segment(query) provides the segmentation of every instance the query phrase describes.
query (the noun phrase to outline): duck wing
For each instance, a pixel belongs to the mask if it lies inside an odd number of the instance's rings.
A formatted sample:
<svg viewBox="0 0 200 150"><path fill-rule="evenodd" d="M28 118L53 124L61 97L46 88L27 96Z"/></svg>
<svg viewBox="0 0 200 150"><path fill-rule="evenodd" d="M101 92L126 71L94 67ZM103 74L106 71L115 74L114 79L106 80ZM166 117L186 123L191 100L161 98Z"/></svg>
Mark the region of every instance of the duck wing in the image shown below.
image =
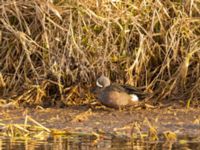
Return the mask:
<svg viewBox="0 0 200 150"><path fill-rule="evenodd" d="M122 85L116 84L111 84L111 86L107 87L106 86L106 90L110 91L123 92L127 92L126 89L121 86Z"/></svg>
<svg viewBox="0 0 200 150"><path fill-rule="evenodd" d="M129 94L136 94L139 98L140 99L144 99L149 96L150 96L150 93L145 92L143 88L140 88L129 85L121 85L122 88Z"/></svg>

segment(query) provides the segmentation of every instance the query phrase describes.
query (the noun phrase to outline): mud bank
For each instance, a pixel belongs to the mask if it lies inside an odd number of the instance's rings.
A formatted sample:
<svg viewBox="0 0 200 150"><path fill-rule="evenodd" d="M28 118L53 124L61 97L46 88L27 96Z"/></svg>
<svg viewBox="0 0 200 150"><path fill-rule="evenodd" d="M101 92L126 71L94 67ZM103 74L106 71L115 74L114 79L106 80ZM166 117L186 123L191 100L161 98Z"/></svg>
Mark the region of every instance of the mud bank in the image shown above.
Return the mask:
<svg viewBox="0 0 200 150"><path fill-rule="evenodd" d="M181 109L172 109L166 108L145 110L147 109L131 110L120 110L97 108L90 108L87 106L71 106L66 108L60 109L55 108L39 109L26 109L22 108L14 109L0 109L0 117L1 123L6 124L24 124L25 116L29 116L47 128L52 129L56 129L64 131L73 132L78 132L91 133L95 132L108 133L130 136L146 133L144 134L152 134L149 132L153 132L153 134L162 134L168 132L172 132L178 135L187 135L196 136L200 135L200 110L192 108L188 109L183 108Z"/></svg>

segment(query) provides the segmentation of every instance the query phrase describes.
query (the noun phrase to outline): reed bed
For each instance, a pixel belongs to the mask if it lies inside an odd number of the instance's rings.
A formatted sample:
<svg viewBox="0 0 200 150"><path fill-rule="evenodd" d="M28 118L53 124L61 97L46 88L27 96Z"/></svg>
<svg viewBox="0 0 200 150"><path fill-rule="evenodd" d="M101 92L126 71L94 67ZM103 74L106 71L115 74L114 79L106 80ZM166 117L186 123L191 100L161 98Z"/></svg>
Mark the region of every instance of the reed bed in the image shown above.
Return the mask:
<svg viewBox="0 0 200 150"><path fill-rule="evenodd" d="M75 104L90 100L89 88L95 81L98 75L103 74L108 75L113 81L130 84L138 87L142 87L147 91L154 95L150 98L154 102L161 102L167 100L181 100L189 102L187 103L198 101L200 98L200 0L167 0L163 1L159 0L137 0L133 1L95 0L8 0L0 2L0 89L1 101L11 102L16 101L20 104L49 106L54 105L59 101L67 105L72 99Z"/></svg>

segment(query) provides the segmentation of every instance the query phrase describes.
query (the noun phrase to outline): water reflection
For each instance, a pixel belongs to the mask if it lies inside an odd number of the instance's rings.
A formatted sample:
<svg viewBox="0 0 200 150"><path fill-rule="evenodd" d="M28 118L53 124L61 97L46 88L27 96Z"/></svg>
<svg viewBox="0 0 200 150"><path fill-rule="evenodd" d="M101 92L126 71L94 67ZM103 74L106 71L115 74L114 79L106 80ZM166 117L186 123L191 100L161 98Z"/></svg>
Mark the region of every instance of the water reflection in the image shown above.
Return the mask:
<svg viewBox="0 0 200 150"><path fill-rule="evenodd" d="M148 149L156 149L154 150L161 149L173 149L177 150L184 149L200 149L200 137L193 138L191 137L180 137L178 140L174 141L163 141L165 140L156 141L140 140L138 139L132 140L124 138L118 138L110 136L105 136L107 137L97 139L95 136L53 136L45 140L29 139L13 139L2 137L1 136L0 143L0 150L55 150L62 150L62 149L66 150L71 149L75 150L78 149L82 150L97 149L116 149L114 150L127 149L139 150Z"/></svg>

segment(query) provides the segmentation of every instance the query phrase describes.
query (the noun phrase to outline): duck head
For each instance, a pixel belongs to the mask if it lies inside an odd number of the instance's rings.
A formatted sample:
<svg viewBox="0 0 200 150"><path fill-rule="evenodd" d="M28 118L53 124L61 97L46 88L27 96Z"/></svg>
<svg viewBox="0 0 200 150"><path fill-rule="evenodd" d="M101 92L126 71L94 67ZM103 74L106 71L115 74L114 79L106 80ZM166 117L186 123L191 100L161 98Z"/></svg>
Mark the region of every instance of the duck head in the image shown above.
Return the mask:
<svg viewBox="0 0 200 150"><path fill-rule="evenodd" d="M97 79L96 84L96 86L100 88L104 88L110 86L111 83L109 78L103 75L102 75Z"/></svg>

